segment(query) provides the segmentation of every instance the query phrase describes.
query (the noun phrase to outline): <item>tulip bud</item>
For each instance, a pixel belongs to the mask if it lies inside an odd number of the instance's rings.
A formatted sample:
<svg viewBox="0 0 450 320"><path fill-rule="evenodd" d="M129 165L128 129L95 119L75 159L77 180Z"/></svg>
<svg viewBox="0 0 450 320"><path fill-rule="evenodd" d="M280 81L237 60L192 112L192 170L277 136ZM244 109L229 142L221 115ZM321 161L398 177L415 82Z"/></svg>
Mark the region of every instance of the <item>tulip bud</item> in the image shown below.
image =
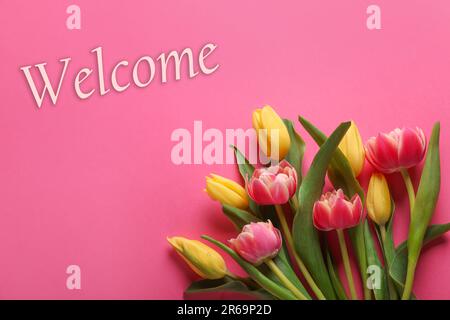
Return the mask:
<svg viewBox="0 0 450 320"><path fill-rule="evenodd" d="M295 170L286 160L282 160L279 164L266 168L256 169L247 185L247 190L250 197L257 203L261 205L274 205L287 203L294 194L297 187L297 174Z"/></svg>
<svg viewBox="0 0 450 320"><path fill-rule="evenodd" d="M356 193L351 200L347 200L342 190L340 188L336 191L326 193L321 196L320 200L316 201L313 208L313 222L316 228L323 231L340 230L353 227L359 224L363 218L363 209L360 197Z"/></svg>
<svg viewBox="0 0 450 320"><path fill-rule="evenodd" d="M377 137L373 137L368 140L366 144L366 152L368 161L378 170L387 174L410 168L418 164L424 157L426 146L426 139L423 131L419 128L412 129L408 128L398 129L398 128L388 133L380 133Z"/></svg>
<svg viewBox="0 0 450 320"><path fill-rule="evenodd" d="M384 175L380 173L374 173L371 177L369 184L366 203L367 207L368 214L371 219L372 220L379 225L385 225L390 218L392 209L391 206L391 199L388 185L386 179Z"/></svg>
<svg viewBox="0 0 450 320"><path fill-rule="evenodd" d="M253 126L258 136L259 145L263 153L272 160L279 161L287 155L291 144L289 133L283 121L275 111L270 106L266 106L261 109L257 109L253 112L252 119Z"/></svg>
<svg viewBox="0 0 450 320"><path fill-rule="evenodd" d="M235 182L229 179L219 176L220 175L211 174L211 177L206 177L206 188L205 190L212 199L231 206L241 209L245 210L249 206L247 192L242 186Z"/></svg>
<svg viewBox="0 0 450 320"><path fill-rule="evenodd" d="M359 131L354 121L351 121L351 125L347 132L341 141L339 148L343 153L346 157L351 167L355 177L358 177L362 170L364 165L365 157L365 151Z"/></svg>
<svg viewBox="0 0 450 320"><path fill-rule="evenodd" d="M168 241L176 251L185 261L193 271L203 278L208 279L219 279L224 277L227 272L225 261L219 253L213 249L199 241L187 239L182 237L173 237L171 238L167 238Z"/></svg>
<svg viewBox="0 0 450 320"><path fill-rule="evenodd" d="M272 225L271 221L269 219L268 222L263 222L251 223L244 226L241 233L239 234L237 238L229 240L231 246L242 258L255 265L259 265L266 260L274 258L278 253L282 244L282 240L280 231Z"/></svg>

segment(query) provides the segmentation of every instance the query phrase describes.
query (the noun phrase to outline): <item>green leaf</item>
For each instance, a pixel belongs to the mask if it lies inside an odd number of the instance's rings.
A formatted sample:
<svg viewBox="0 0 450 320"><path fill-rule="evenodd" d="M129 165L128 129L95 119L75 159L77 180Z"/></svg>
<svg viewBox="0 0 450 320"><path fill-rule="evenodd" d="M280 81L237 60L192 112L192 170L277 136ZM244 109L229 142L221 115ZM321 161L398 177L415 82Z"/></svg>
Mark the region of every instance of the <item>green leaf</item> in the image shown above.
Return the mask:
<svg viewBox="0 0 450 320"><path fill-rule="evenodd" d="M223 204L222 209L224 214L232 221L236 228L240 231L244 225L248 224L251 222L256 222L261 221L260 219L247 211L225 204Z"/></svg>
<svg viewBox="0 0 450 320"><path fill-rule="evenodd" d="M301 184L302 180L302 166L303 158L305 150L305 142L298 134L295 130L292 122L287 119L283 119L289 133L291 144L289 151L285 158L296 170L298 178L297 188L297 192Z"/></svg>
<svg viewBox="0 0 450 320"><path fill-rule="evenodd" d="M369 226L368 221L365 221L363 225L364 225L365 231L364 233L367 257L367 261L369 266L376 266L380 272L379 277L380 275L380 288L372 288L376 300L389 300L389 294L385 269L382 264L379 258L375 247L373 241ZM363 285L367 285L365 282Z"/></svg>
<svg viewBox="0 0 450 320"><path fill-rule="evenodd" d="M271 294L276 297L283 300L296 300L295 296L287 289L281 286L275 282L270 279L266 276L254 266L243 259L232 249L224 244L210 237L206 236L202 236L202 238L214 244L226 252L246 271L249 276L263 288Z"/></svg>
<svg viewBox="0 0 450 320"><path fill-rule="evenodd" d="M338 275L338 273L334 266L334 265L330 252L327 247L326 253L327 265L327 266L330 277L331 280L337 296L339 300L348 300L345 290L342 284Z"/></svg>
<svg viewBox="0 0 450 320"><path fill-rule="evenodd" d="M350 165L344 154L337 148L333 156L328 169L328 176L333 185L336 189L341 188L350 199L355 194L359 195L363 203L365 198L364 192L358 181L355 177ZM359 268L363 283L366 283L367 277L367 263L363 222L357 226L348 230L358 262ZM305 129L320 147L326 140L327 136L311 123L303 117L299 117L299 121ZM369 300L370 296L368 290L365 286L364 288L365 298Z"/></svg>
<svg viewBox="0 0 450 320"><path fill-rule="evenodd" d="M406 271L408 256L407 242L405 241L399 245L396 249L394 257L390 268L389 273L391 277L399 288L401 293L403 290L406 277ZM432 225L428 227L424 237L424 244L427 244L445 233L450 230L450 223L445 224L440 224Z"/></svg>
<svg viewBox="0 0 450 320"><path fill-rule="evenodd" d="M405 285L405 291L402 298L407 298L412 287L415 270L422 246L427 227L434 213L440 189L440 155L439 146L440 124L436 123L433 128L429 143L424 166L413 208L412 207L411 218L407 243L408 249L407 279Z"/></svg>
<svg viewBox="0 0 450 320"><path fill-rule="evenodd" d="M314 203L322 194L327 168L341 140L350 126L350 121L340 125L323 144L314 159L309 170L304 179L299 191L298 197L299 207L294 219L293 228L293 236L297 252L301 257L319 287L327 299L335 299L336 297L321 250L318 233L312 222L312 212Z"/></svg>
<svg viewBox="0 0 450 320"><path fill-rule="evenodd" d="M211 293L209 292L234 292L243 294L248 295L256 299L267 300L275 299L275 298L263 289L259 288L252 288L250 287L242 281L233 279L229 277L223 277L225 278L213 280L204 279L193 282L185 291L186 294ZM251 281L250 278L246 279Z"/></svg>
<svg viewBox="0 0 450 320"><path fill-rule="evenodd" d="M238 149L234 145L230 146L234 149L235 156L239 171L244 181L246 181L250 179L255 169L254 167ZM259 213L258 205L250 198L249 199L249 207L254 214L258 215Z"/></svg>
<svg viewBox="0 0 450 320"><path fill-rule="evenodd" d="M333 185L337 185L341 186L344 192L348 195L358 193L362 200L364 201L364 192L358 181L355 177L348 161L344 154L337 147L330 162L330 168L328 175ZM307 132L309 133L316 143L320 146L327 140L327 136L311 123L303 117L299 117L299 121Z"/></svg>

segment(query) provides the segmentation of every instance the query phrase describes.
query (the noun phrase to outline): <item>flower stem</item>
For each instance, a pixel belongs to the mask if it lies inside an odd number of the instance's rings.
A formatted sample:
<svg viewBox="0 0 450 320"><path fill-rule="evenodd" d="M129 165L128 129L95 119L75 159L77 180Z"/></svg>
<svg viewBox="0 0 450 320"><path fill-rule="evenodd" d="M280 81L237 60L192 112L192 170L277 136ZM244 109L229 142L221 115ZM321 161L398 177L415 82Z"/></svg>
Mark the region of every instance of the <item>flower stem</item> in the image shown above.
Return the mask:
<svg viewBox="0 0 450 320"><path fill-rule="evenodd" d="M408 261L406 278L405 285L402 297L402 300L409 300L412 290L414 279L415 270L417 262L417 259L413 264L409 261Z"/></svg>
<svg viewBox="0 0 450 320"><path fill-rule="evenodd" d="M295 194L294 195L291 199L291 205L293 214L295 215L299 207L299 203L297 198Z"/></svg>
<svg viewBox="0 0 450 320"><path fill-rule="evenodd" d="M390 266L387 259L385 254L384 253L384 258L386 266L387 272L387 276L388 288L390 295L390 296L393 300L397 300L398 298L397 292L390 276L389 277L389 272ZM379 226L381 235L382 243L383 253L385 252L386 234L386 229L385 225L381 225Z"/></svg>
<svg viewBox="0 0 450 320"><path fill-rule="evenodd" d="M292 253L300 270L311 289L315 294L319 300L327 300L317 285L306 267L295 249L293 239L288 225L282 208L280 205L275 205L275 207L279 221L289 249Z"/></svg>
<svg viewBox="0 0 450 320"><path fill-rule="evenodd" d="M406 278L404 290L402 296L402 300L409 300L412 290L414 279L415 270L417 261L414 262L408 261ZM413 185L409 174L407 169L401 169L401 173L404 180L405 184L408 194L410 205L410 216L412 216L415 200L415 193Z"/></svg>
<svg viewBox="0 0 450 320"><path fill-rule="evenodd" d="M337 232L339 243L345 271L352 299L353 300L357 300L357 296L352 273L347 247L343 230L338 228Z"/></svg>
<svg viewBox="0 0 450 320"><path fill-rule="evenodd" d="M265 262L269 268L270 268L283 284L286 288L290 290L298 299L303 300L308 300L289 280L272 260L271 259L266 261Z"/></svg>
<svg viewBox="0 0 450 320"><path fill-rule="evenodd" d="M252 283L252 282L251 278L249 278L241 277L235 274L228 270L227 269L226 275L234 280L243 282L244 283L247 285L251 285Z"/></svg>
<svg viewBox="0 0 450 320"><path fill-rule="evenodd" d="M412 183L411 178L409 174L407 169L401 169L401 173L406 187L409 199L410 207L410 212L412 215L413 206L414 208L415 198L415 193L414 188Z"/></svg>

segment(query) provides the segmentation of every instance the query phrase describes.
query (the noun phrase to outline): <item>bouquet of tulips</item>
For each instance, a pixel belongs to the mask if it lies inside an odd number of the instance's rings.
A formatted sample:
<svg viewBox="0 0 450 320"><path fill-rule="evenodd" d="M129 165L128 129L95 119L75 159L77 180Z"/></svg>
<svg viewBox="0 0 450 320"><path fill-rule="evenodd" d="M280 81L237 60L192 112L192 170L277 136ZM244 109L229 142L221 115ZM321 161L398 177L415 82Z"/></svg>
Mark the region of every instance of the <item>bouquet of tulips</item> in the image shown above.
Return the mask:
<svg viewBox="0 0 450 320"><path fill-rule="evenodd" d="M258 134L259 149L273 161L268 165L253 166L238 149L234 148L239 171L246 186L215 174L206 178L206 192L213 199L221 202L224 213L237 228L237 236L225 243L208 236L201 237L231 256L248 275L243 277L230 273L221 255L203 242L177 237L167 238L174 249L202 279L191 284L186 293L228 291L245 293L260 299L308 300L313 299L375 299L379 300L414 299L412 291L416 267L423 245L450 230L450 224L430 225L437 201L440 187L439 123L435 124L428 142L421 128L396 129L389 133L380 133L363 144L355 122L343 122L328 136L301 116L299 122L320 148L305 175L301 172L305 144L290 120L283 120L269 105L253 112L253 126ZM404 180L409 200L410 222L408 239L395 247L393 239L393 218L395 207L385 175L400 172ZM339 277L326 233L336 232L346 277ZM367 190L363 190L358 180L366 158L374 168ZM421 162L426 157L417 191L407 171ZM349 250L353 251L359 270L352 270L349 257ZM364 288L359 297L355 285L355 275L359 276ZM326 175L334 188L324 193Z"/></svg>

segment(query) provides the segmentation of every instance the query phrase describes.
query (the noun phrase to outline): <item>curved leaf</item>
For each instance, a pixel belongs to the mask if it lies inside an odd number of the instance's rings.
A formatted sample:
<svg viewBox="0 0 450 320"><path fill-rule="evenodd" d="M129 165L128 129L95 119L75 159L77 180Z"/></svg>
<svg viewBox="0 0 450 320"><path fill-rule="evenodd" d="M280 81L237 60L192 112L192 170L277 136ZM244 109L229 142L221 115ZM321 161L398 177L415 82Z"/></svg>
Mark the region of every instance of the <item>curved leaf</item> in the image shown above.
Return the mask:
<svg viewBox="0 0 450 320"><path fill-rule="evenodd" d="M358 194L364 203L365 196L363 190L355 176L347 159L343 153L337 148L332 158L328 171L328 176L333 185L336 189L341 188L347 196L351 198L354 194ZM367 279L367 261L365 244L364 229L363 222L357 226L348 230L350 238L354 247L363 283L366 283ZM303 117L299 117L299 121L305 129L320 147L326 140L327 136L311 123ZM364 288L365 298L370 300L370 294L365 286Z"/></svg>
<svg viewBox="0 0 450 320"><path fill-rule="evenodd" d="M292 122L287 119L283 119L284 122L287 128L291 141L291 145L288 153L285 158L296 170L298 178L297 189L298 190L301 184L302 180L302 165L305 148L305 142L298 134L295 130Z"/></svg>
<svg viewBox="0 0 450 320"><path fill-rule="evenodd" d="M250 223L251 222L256 222L261 221L260 219L247 211L225 204L222 205L222 210L225 215L229 218L238 230L241 230L243 226Z"/></svg>
<svg viewBox="0 0 450 320"><path fill-rule="evenodd" d="M367 262L369 266L376 266L380 272L379 276L380 276L379 288L375 287L372 289L376 300L389 300L389 295L386 274L385 269L381 262L379 258L375 247L373 241L368 222L366 220L363 225L365 229L364 235L366 242L365 241L367 256ZM367 285L367 282L362 285Z"/></svg>
<svg viewBox="0 0 450 320"><path fill-rule="evenodd" d="M213 280L204 279L193 282L185 291L185 294L207 293L212 292L234 292L248 295L257 299L266 300L270 300L275 298L263 289L250 288L249 286L242 281L236 280L229 277L223 277L225 278Z"/></svg>
<svg viewBox="0 0 450 320"><path fill-rule="evenodd" d="M319 287L327 299L335 299L336 297L322 254L318 233L312 222L312 211L314 203L321 195L324 184L326 172L332 158L341 140L350 126L349 122L340 125L323 144L314 159L309 170L304 179L299 191L298 197L299 207L294 219L293 228L293 236L297 252L301 257Z"/></svg>
<svg viewBox="0 0 450 320"><path fill-rule="evenodd" d="M326 253L327 265L329 274L336 294L339 300L348 300L345 290L341 282L336 269L335 269L331 255L328 249L327 248Z"/></svg>
<svg viewBox="0 0 450 320"><path fill-rule="evenodd" d="M422 246L424 237L429 223L434 213L440 190L440 155L439 146L440 124L436 123L433 128L420 181L415 201L412 210L407 244L408 248L407 280L411 280L406 282L405 289L402 298L407 298L411 291L415 270Z"/></svg>
<svg viewBox="0 0 450 320"><path fill-rule="evenodd" d="M406 241L399 245L396 249L394 257L390 268L389 273L391 277L399 288L401 293L403 291L406 274L407 258L408 254L407 245ZM445 233L450 230L450 223L445 224L440 224L432 225L428 227L424 237L424 245L427 244Z"/></svg>
<svg viewBox="0 0 450 320"><path fill-rule="evenodd" d="M251 178L255 169L254 168L254 167L246 158L237 148L236 146L232 145L231 147L233 148L235 155L239 171L244 181L246 181ZM249 199L249 206L252 212L253 212L257 215L259 212L257 204L250 198Z"/></svg>

